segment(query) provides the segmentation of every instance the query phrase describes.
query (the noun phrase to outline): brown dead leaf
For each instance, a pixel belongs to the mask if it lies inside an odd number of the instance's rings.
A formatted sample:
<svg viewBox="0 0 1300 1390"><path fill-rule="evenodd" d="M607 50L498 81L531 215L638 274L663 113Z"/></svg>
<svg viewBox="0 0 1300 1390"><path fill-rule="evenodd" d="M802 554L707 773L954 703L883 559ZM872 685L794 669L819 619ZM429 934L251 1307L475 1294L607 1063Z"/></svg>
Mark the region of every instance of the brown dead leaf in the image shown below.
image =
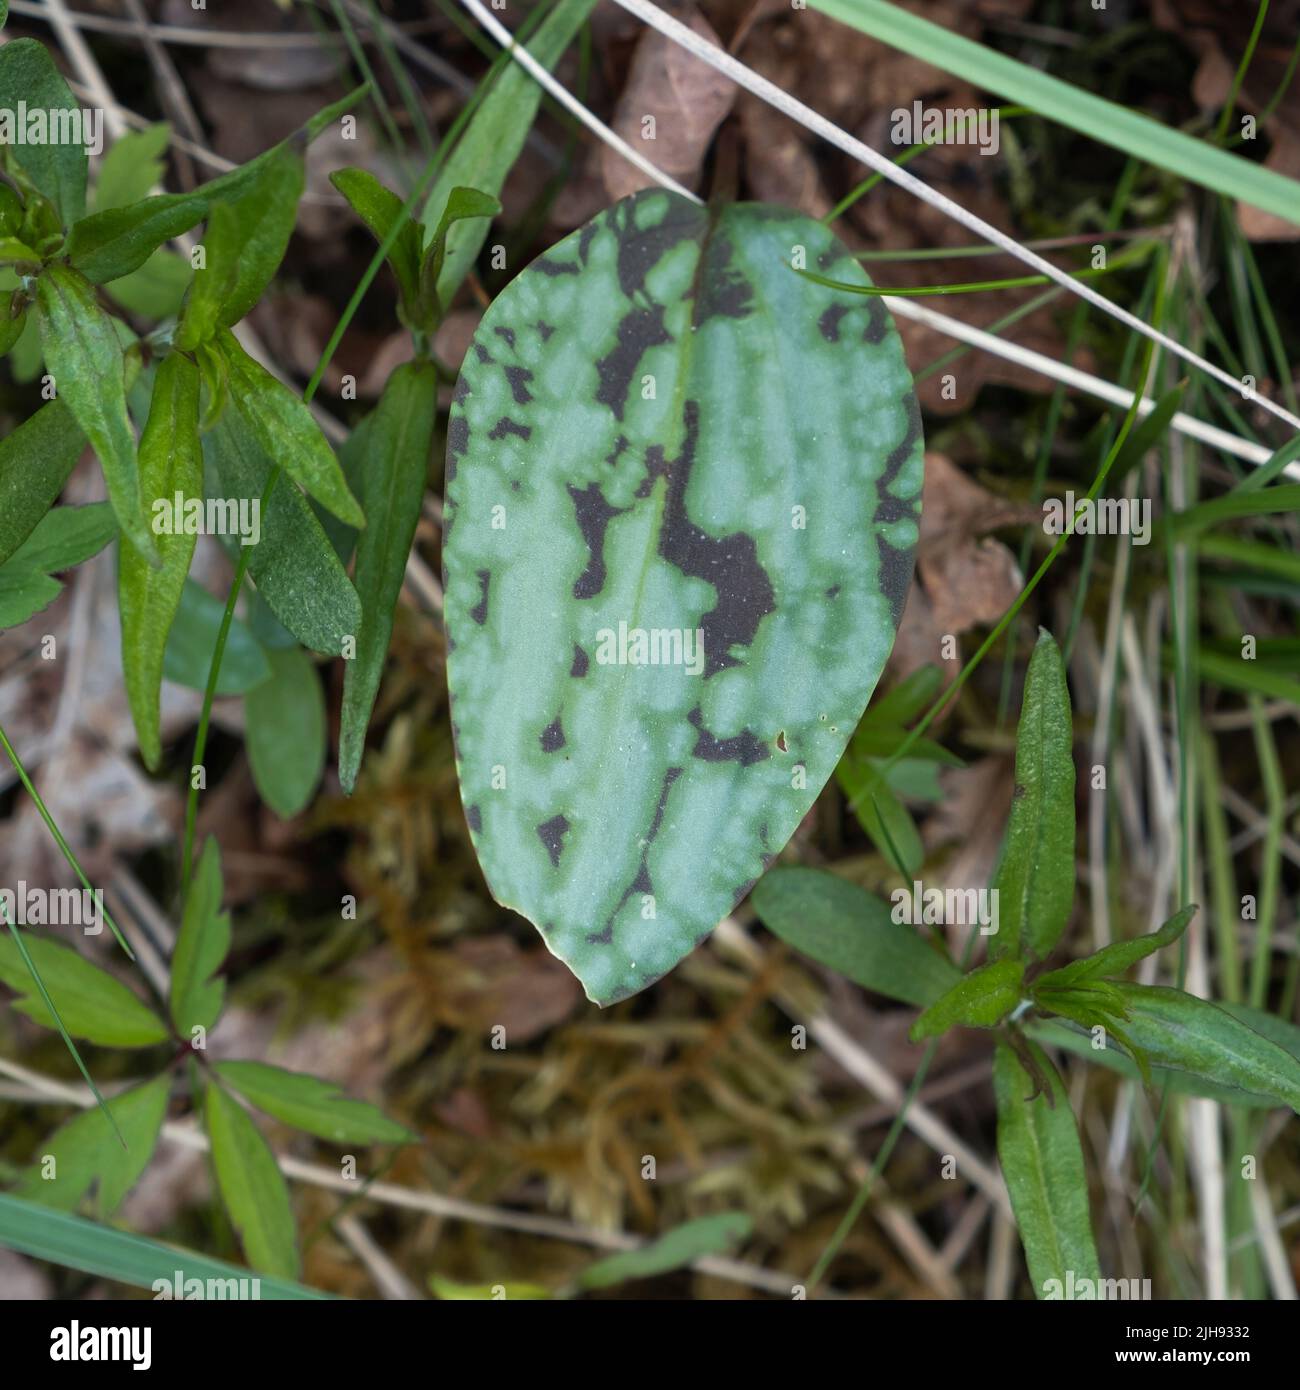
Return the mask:
<svg viewBox="0 0 1300 1390"><path fill-rule="evenodd" d="M612 123L614 130L636 149L644 148L655 164L685 186L695 188L705 154L716 130L729 113L736 96L736 86L707 63L695 57L658 31L647 28L638 42L633 63ZM614 149L604 148L601 155L603 178L610 198L617 200L655 183ZM721 43L711 26L692 8L681 16L697 34L714 44Z"/></svg>

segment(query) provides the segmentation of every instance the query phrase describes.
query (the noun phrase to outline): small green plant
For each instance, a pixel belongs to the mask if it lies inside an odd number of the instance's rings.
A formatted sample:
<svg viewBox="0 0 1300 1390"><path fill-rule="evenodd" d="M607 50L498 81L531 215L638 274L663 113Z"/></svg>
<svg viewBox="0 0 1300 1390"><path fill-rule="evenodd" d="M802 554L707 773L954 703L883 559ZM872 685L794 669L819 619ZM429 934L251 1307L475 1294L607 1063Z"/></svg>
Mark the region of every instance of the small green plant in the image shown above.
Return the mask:
<svg viewBox="0 0 1300 1390"><path fill-rule="evenodd" d="M876 992L923 1008L909 1032L913 1041L935 1040L956 1026L992 1030L996 1039L993 1073L997 1102L998 1151L1036 1294L1060 1298L1064 1289L1093 1288L1101 1276L1092 1231L1082 1150L1064 1085L1047 1049L1061 1048L1159 1089L1208 1096L1240 1106L1287 1106L1300 1114L1300 1029L1246 1005L1211 1002L1181 990L1127 982L1126 973L1147 956L1178 943L1198 909L1187 904L1154 933L1114 943L1054 969L1043 968L1058 949L1074 908L1075 786L1072 715L1058 645L1043 631L1030 660L1016 744L1015 792L1000 861L990 887L996 909L973 924L967 950L985 933L989 961L967 972L950 957L946 943L900 913L914 895L912 885L897 892L894 905L822 870L777 867L755 888L754 903L766 926L799 950ZM899 712L905 717L916 690L907 692Z"/></svg>

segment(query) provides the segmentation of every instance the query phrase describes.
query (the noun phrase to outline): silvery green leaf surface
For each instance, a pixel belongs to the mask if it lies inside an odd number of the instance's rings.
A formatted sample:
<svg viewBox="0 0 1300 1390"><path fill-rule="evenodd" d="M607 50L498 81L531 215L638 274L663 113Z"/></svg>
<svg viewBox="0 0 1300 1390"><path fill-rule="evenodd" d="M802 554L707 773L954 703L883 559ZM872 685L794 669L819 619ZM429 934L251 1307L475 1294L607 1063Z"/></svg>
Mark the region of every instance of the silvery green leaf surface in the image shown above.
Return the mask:
<svg viewBox="0 0 1300 1390"><path fill-rule="evenodd" d="M867 283L847 251L822 225L780 208L743 204L709 211L655 189L626 198L552 249L516 278L485 313L458 381L449 425L445 559L450 691L462 794L477 853L495 897L530 918L599 1004L643 990L685 956L744 895L793 833L838 762L890 651L911 574L919 513L923 453L918 409L897 333L879 298L838 295L791 272L800 262Z"/></svg>

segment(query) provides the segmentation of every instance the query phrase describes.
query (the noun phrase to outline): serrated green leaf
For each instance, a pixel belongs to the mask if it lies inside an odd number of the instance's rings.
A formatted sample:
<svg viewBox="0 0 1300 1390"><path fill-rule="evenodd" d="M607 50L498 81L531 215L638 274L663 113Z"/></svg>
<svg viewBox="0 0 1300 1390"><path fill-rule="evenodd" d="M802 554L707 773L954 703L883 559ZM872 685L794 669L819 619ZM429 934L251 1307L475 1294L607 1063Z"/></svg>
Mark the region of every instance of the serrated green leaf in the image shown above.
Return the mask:
<svg viewBox="0 0 1300 1390"><path fill-rule="evenodd" d="M96 1187L95 1210L100 1220L110 1217L143 1173L153 1155L166 1111L170 1085L167 1073L130 1089L107 1101L122 1138L115 1133L103 1111L95 1108L79 1113L41 1143L37 1159L20 1178L11 1195L65 1211L73 1211L92 1187Z"/></svg>
<svg viewBox="0 0 1300 1390"><path fill-rule="evenodd" d="M923 939L917 927L893 922L889 905L861 888L823 870L795 867L776 867L758 882L752 896L753 906L766 926L789 945L870 990L918 1006L930 1005L963 979L957 967Z"/></svg>
<svg viewBox="0 0 1300 1390"><path fill-rule="evenodd" d="M297 1279L300 1267L296 1228L288 1188L268 1145L247 1113L214 1082L206 1086L205 1117L217 1182L223 1202L252 1268L280 1278Z"/></svg>
<svg viewBox="0 0 1300 1390"><path fill-rule="evenodd" d="M363 499L367 527L360 535L353 581L362 605L362 622L355 659L346 664L339 744L339 778L345 792L351 794L363 752L366 732L383 671L393 624L393 617L422 504L436 416L437 373L430 363L409 363L398 367L391 375L370 424Z"/></svg>
<svg viewBox="0 0 1300 1390"><path fill-rule="evenodd" d="M366 525L362 510L348 488L336 456L303 401L249 356L227 330L216 337L216 346L227 366L231 398L263 451L275 459L296 482L340 520L359 529Z"/></svg>
<svg viewBox="0 0 1300 1390"><path fill-rule="evenodd" d="M168 1032L161 1019L127 987L70 948L58 942L24 933L25 945L70 1035L108 1047L145 1047L164 1041ZM0 936L0 979L20 996L12 1006L44 1027L56 1026L47 1010L11 936Z"/></svg>
<svg viewBox="0 0 1300 1390"><path fill-rule="evenodd" d="M151 189L161 182L164 172L163 156L170 142L171 128L168 122L159 122L140 131L128 132L113 143L101 159L94 194L94 208L100 212L134 203L148 195Z"/></svg>
<svg viewBox="0 0 1300 1390"><path fill-rule="evenodd" d="M910 1029L909 1036L913 1042L941 1035L954 1026L992 1028L1009 1014L1021 1000L1024 962L1016 958L988 963L967 975L922 1013Z"/></svg>
<svg viewBox="0 0 1300 1390"><path fill-rule="evenodd" d="M205 691L225 604L188 578L184 583L176 617L169 632L163 658L163 675L168 680L194 690ZM216 687L218 695L243 695L271 678L271 670L267 654L245 623L235 617L231 623Z"/></svg>
<svg viewBox="0 0 1300 1390"><path fill-rule="evenodd" d="M305 809L320 783L327 753L327 733L324 697L314 665L301 647L267 652L272 678L256 687L245 696L245 743L253 778L262 799L282 819L291 819Z"/></svg>
<svg viewBox="0 0 1300 1390"><path fill-rule="evenodd" d="M1038 1086L1009 1045L999 1041L994 1059L994 1079L998 1117L997 1140L998 1154L1024 1248L1034 1293L1040 1300L1050 1294L1049 1281L1058 1280L1062 1287L1101 1278L1091 1225L1087 1181L1077 1129L1067 1093L1053 1065L1033 1043L1024 1044L1052 1094L1052 1104L1044 1093L1028 1099Z"/></svg>
<svg viewBox="0 0 1300 1390"><path fill-rule="evenodd" d="M8 566L0 569L0 631L22 625L53 602L62 590L62 585L41 572L28 569Z"/></svg>
<svg viewBox="0 0 1300 1390"><path fill-rule="evenodd" d="M88 161L80 107L45 46L33 38L12 39L0 48L0 90L8 94L11 119L16 119L13 109L21 97L30 112L41 112L47 120L67 121L75 113L76 133L70 125L63 138L35 142L6 140L11 158L53 203L66 227L72 225L84 215ZM79 131L83 140L69 138Z"/></svg>
<svg viewBox="0 0 1300 1390"><path fill-rule="evenodd" d="M1122 974L1138 962L1153 953L1177 942L1199 909L1193 904L1180 910L1155 932L1125 941L1113 943L1090 956L1073 962L1063 968L1041 975L1035 983L1035 992L1046 989L1061 989Z"/></svg>
<svg viewBox="0 0 1300 1390"><path fill-rule="evenodd" d="M725 1251L746 1238L752 1230L752 1218L742 1213L721 1213L686 1222L640 1248L615 1254L590 1264L578 1277L576 1283L583 1290L607 1288L633 1280L646 1279L687 1266L701 1257Z"/></svg>
<svg viewBox="0 0 1300 1390"><path fill-rule="evenodd" d="M1156 1063L1199 1075L1214 1083L1273 1098L1300 1113L1300 1060L1234 1016L1204 999L1170 988L1121 983L1118 988L1131 1012L1125 1026L1134 1043Z"/></svg>
<svg viewBox="0 0 1300 1390"><path fill-rule="evenodd" d="M124 681L141 753L147 768L156 769L160 760L160 694L168 640L180 603L198 537L179 526L155 529L156 543L162 564L155 569L129 547L123 547L119 559L119 600ZM148 419L140 443L139 460L143 502L156 519L155 503L161 501L172 507L176 496L203 500L203 465L198 431L199 372L181 353L171 352L156 372Z"/></svg>
<svg viewBox="0 0 1300 1390"><path fill-rule="evenodd" d="M207 201L199 195L158 195L122 208L115 208L94 214L78 222L69 235L66 251L72 266L97 285L117 280L136 271L166 242L190 231L207 213Z"/></svg>
<svg viewBox="0 0 1300 1390"><path fill-rule="evenodd" d="M309 649L329 655L340 655L346 638L357 638L361 622L361 603L327 535L304 496L286 480L280 480L262 516L262 539L251 550L249 568L260 594L283 625ZM211 431L203 436L204 451L225 496L263 497L273 467L240 410L227 410Z"/></svg>
<svg viewBox="0 0 1300 1390"><path fill-rule="evenodd" d="M1017 740L1014 794L1002 858L991 886L998 894L1000 931L990 938L990 956L1031 953L1041 959L1050 953L1068 922L1075 892L1075 833L1073 733L1068 690L1059 650L1048 632L1042 630L1029 664Z"/></svg>
<svg viewBox="0 0 1300 1390"><path fill-rule="evenodd" d="M157 563L157 551L143 510L135 439L129 422L126 403L126 366L121 343L112 321L97 302L93 288L79 272L62 265L50 265L41 276L37 285L43 350L59 396L93 446L101 463L110 501L124 536L149 563Z"/></svg>
<svg viewBox="0 0 1300 1390"><path fill-rule="evenodd" d="M522 150L543 94L540 85L518 64L507 61L442 168L427 199L420 219L429 237L446 206L451 190L460 185L498 194ZM525 47L546 68L552 70L595 7L595 0L560 0ZM440 304L449 305L479 253L489 229L486 219L455 223L448 237L446 257L436 287Z"/></svg>
<svg viewBox="0 0 1300 1390"><path fill-rule="evenodd" d="M210 1030L220 1016L226 984L218 973L231 945L231 925L229 915L221 911L223 888L219 845L214 835L206 841L185 899L182 923L171 962L169 1012L180 1036L189 1041L195 1028Z"/></svg>
<svg viewBox="0 0 1300 1390"><path fill-rule="evenodd" d="M234 1089L257 1108L291 1126L339 1144L400 1143L413 1142L416 1137L403 1126L389 1119L376 1106L346 1097L334 1083L255 1061L216 1062L213 1069Z"/></svg>
<svg viewBox="0 0 1300 1390"><path fill-rule="evenodd" d="M344 168L331 173L330 180L380 243L386 238L394 222L401 216L405 222L386 258L398 282L402 317L409 324L415 324L418 300L421 242L419 227L403 210L403 201L383 185L367 171L357 168Z"/></svg>
<svg viewBox="0 0 1300 1390"><path fill-rule="evenodd" d="M886 659L911 573L923 460L919 413L895 328L878 297L849 303L786 269L793 248L866 281L849 254L823 226L778 208L742 204L707 210L655 189L622 200L520 274L486 312L458 380L448 433L445 557L449 680L462 795L479 859L496 899L531 918L595 1001L606 1005L648 986L701 941L785 845L834 769Z"/></svg>
<svg viewBox="0 0 1300 1390"><path fill-rule="evenodd" d="M59 496L87 441L72 414L61 401L55 400L46 403L0 442L0 566L6 562L28 537Z"/></svg>

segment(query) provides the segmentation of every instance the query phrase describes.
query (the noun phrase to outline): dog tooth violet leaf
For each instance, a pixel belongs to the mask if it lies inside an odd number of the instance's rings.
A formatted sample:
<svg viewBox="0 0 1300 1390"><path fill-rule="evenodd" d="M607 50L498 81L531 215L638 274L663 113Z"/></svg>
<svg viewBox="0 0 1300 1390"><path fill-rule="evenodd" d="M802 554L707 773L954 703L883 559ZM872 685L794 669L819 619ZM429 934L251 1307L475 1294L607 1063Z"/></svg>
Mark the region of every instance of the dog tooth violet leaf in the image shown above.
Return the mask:
<svg viewBox="0 0 1300 1390"><path fill-rule="evenodd" d="M694 948L745 894L790 837L839 762L890 651L910 578L919 519L923 453L919 412L898 335L879 297L847 296L793 273L794 266L868 285L860 266L825 227L789 210L746 203L708 210L652 189L623 200L540 257L505 289L484 315L457 382L448 431L445 573L449 680L461 791L476 850L494 897L531 919L599 1005L613 1003L653 983Z"/></svg>

